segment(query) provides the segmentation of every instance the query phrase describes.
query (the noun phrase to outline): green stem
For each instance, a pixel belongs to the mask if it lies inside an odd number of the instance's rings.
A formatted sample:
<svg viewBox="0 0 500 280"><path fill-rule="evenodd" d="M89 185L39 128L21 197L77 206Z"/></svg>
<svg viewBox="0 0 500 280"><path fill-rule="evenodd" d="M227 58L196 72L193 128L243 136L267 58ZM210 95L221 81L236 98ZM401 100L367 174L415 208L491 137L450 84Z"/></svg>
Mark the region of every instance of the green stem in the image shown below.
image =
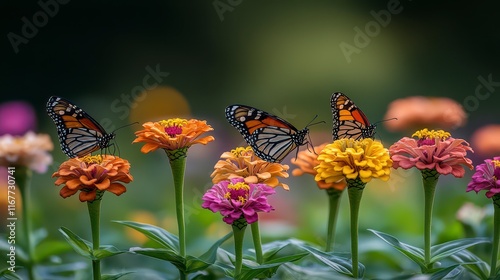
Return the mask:
<svg viewBox="0 0 500 280"><path fill-rule="evenodd" d="M500 195L495 195L494 197L493 195L494 211L494 225L493 240L493 244L491 256L490 268L490 272L489 279L494 279L496 275L496 271L498 258L499 243L500 233Z"/></svg>
<svg viewBox="0 0 500 280"><path fill-rule="evenodd" d="M340 199L343 192L343 190L339 190L331 188L326 190L328 195L329 201L329 215L328 219L327 238L325 251L327 252L331 251L331 249L334 243L335 235L335 229L338 215L338 211L340 203Z"/></svg>
<svg viewBox="0 0 500 280"><path fill-rule="evenodd" d="M94 252L100 248L100 217L101 201L103 193L98 192L95 200L91 202L87 202L88 210L90 219L93 250ZM100 264L100 260L92 260L93 280L101 280Z"/></svg>
<svg viewBox="0 0 500 280"><path fill-rule="evenodd" d="M15 167L15 171L14 175L21 194L22 203L22 220L24 241L26 252L28 256L27 264L25 264L28 272L28 277L32 280L36 279L34 268L34 250L32 241L31 236L32 232L31 223L31 200L30 196L31 188L31 181L32 171L26 167Z"/></svg>
<svg viewBox="0 0 500 280"><path fill-rule="evenodd" d="M233 222L232 227L234 239L235 253L235 264L234 279L238 279L238 275L241 273L243 256L243 245L244 235L247 223L245 219L246 218L240 218L240 219Z"/></svg>
<svg viewBox="0 0 500 280"><path fill-rule="evenodd" d="M435 189L438 181L439 175L438 171L434 170L422 170L422 175L424 191L424 206L425 210L424 215L424 261L426 265L427 271L422 271L425 273L432 269L433 265L431 262L431 234L432 216L434 200L435 193Z"/></svg>
<svg viewBox="0 0 500 280"><path fill-rule="evenodd" d="M253 241L256 257L256 261L259 265L263 263L263 256L262 245L259 227L258 221L257 221L253 223L252 222L251 227Z"/></svg>
<svg viewBox="0 0 500 280"><path fill-rule="evenodd" d="M185 260L186 254L186 235L185 228L184 205L183 195L184 187L184 183L185 171L187 152L187 148L182 149L174 150L175 151L165 150L169 158L174 182L175 196L176 212L178 228L179 242L179 253L181 257ZM183 271L179 269L180 275L180 279L187 279L187 274Z"/></svg>
<svg viewBox="0 0 500 280"><path fill-rule="evenodd" d="M358 278L358 268L359 264L358 255L358 221L360 204L362 196L363 191L365 184L358 179L354 180L347 180L348 186L348 193L350 208L350 219L351 241L352 267L353 278Z"/></svg>

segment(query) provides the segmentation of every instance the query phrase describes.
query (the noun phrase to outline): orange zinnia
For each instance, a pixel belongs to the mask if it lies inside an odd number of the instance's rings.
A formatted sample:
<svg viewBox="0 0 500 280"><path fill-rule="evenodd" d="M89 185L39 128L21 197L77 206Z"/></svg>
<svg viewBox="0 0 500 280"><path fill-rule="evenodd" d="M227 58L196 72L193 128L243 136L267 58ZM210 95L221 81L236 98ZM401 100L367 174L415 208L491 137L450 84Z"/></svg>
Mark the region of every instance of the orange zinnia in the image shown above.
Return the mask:
<svg viewBox="0 0 500 280"><path fill-rule="evenodd" d="M214 129L204 121L193 119L188 120L176 118L174 119L164 120L157 122L147 122L143 124L144 129L139 131L135 132L136 138L133 143L143 142L146 144L141 148L141 152L146 153L156 150L160 148L171 151L184 148L187 148L194 144L202 144L206 145L209 142L214 141L214 136L209 136L198 139L199 136L204 133Z"/></svg>
<svg viewBox="0 0 500 280"><path fill-rule="evenodd" d="M53 174L52 177L58 177L54 185L64 185L59 194L64 198L74 195L80 190L79 200L83 202L86 201L91 202L101 197L104 191L108 191L116 195L120 195L126 191L125 186L121 183L130 183L133 179L132 175L129 173L130 165L127 160L117 157L109 155L100 156L102 155L90 156L90 155L80 158L73 158L66 161L61 164L58 171Z"/></svg>
<svg viewBox="0 0 500 280"><path fill-rule="evenodd" d="M492 156L492 157L500 154L500 141L497 140L500 139L500 125L496 124L489 124L491 125L486 125L479 128L474 132L471 138L471 146L474 147L475 152L484 157Z"/></svg>
<svg viewBox="0 0 500 280"><path fill-rule="evenodd" d="M245 147L238 147L228 152L224 152L221 156L221 160L218 161L214 167L214 171L211 175L213 184L216 184L222 181L237 178L243 178L246 184L262 183L272 187L281 186L286 190L289 190L288 185L279 182L278 177L286 178L289 176L287 172L290 166L277 163L271 163L263 160L256 156L250 146Z"/></svg>
<svg viewBox="0 0 500 280"><path fill-rule="evenodd" d="M320 161L317 160L318 155L328 143L325 143L314 147L314 152L306 150L299 152L297 158L290 161L299 167L292 171L292 175L296 176L300 176L304 174L310 174L316 177L317 171L313 168L320 164ZM318 187L322 189L329 189L344 190L346 186L346 181L344 180L337 182L326 183L323 179L317 182Z"/></svg>

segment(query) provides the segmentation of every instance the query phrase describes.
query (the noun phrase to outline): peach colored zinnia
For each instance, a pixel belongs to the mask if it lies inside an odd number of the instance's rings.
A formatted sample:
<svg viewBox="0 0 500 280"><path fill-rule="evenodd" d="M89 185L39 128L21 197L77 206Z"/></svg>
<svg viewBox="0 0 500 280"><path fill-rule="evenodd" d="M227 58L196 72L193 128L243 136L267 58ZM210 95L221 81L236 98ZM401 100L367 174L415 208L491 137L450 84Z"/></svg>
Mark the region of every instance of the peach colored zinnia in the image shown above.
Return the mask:
<svg viewBox="0 0 500 280"><path fill-rule="evenodd" d="M58 177L54 185L64 185L59 194L64 198L74 195L80 190L79 200L83 202L86 201L91 202L95 200L98 193L102 194L102 192L107 191L119 196L127 190L123 183L130 183L133 179L132 175L129 173L130 165L127 160L117 157L109 155L100 156L102 155L91 156L90 155L80 158L73 158L66 161L61 164L58 171L53 174L52 177Z"/></svg>
<svg viewBox="0 0 500 280"><path fill-rule="evenodd" d="M158 122L147 122L143 124L144 129L139 131L135 132L136 138L133 143L143 142L146 144L141 148L141 152L146 153L156 150L160 148L171 151L183 148L188 148L192 145L197 144L206 144L214 140L214 136L208 136L201 138L199 138L202 134L213 130L213 128L204 121L193 119L188 120L176 118L176 119L163 120Z"/></svg>
<svg viewBox="0 0 500 280"><path fill-rule="evenodd" d="M224 152L221 156L221 160L218 161L214 167L214 172L210 175L212 178L212 182L215 184L225 180L229 180L235 178L243 178L246 184L262 183L272 187L281 186L286 190L289 190L288 185L279 181L278 177L286 178L290 175L287 172L290 166L277 163L271 163L263 160L256 156L250 146L245 147L238 147L228 152Z"/></svg>
<svg viewBox="0 0 500 280"><path fill-rule="evenodd" d="M0 165L5 166L24 166L39 173L45 173L52 162L52 157L49 152L49 151L53 150L53 144L48 134L36 134L31 131L22 136L18 136L4 135L0 137Z"/></svg>
<svg viewBox="0 0 500 280"><path fill-rule="evenodd" d="M394 168L399 168L408 169L415 167L420 170L435 170L440 174L444 175L451 174L458 178L463 177L465 173L464 166L473 169L472 162L467 156L467 152L474 152L465 140L452 138L450 133L440 130L432 130L424 129L414 133L412 137L418 137L418 139L404 137L389 148Z"/></svg>
<svg viewBox="0 0 500 280"><path fill-rule="evenodd" d="M463 126L465 124L467 116L461 105L453 99L442 97L411 96L406 98L398 99L390 103L384 119L397 118L396 121L383 122L387 129L391 131L404 131L421 127L428 127L437 126L441 128L455 128Z"/></svg>
<svg viewBox="0 0 500 280"><path fill-rule="evenodd" d="M292 171L292 175L296 176L300 176L304 174L310 174L316 176L317 172L314 168L320 164L320 161L317 159L318 155L328 143L325 143L314 147L314 152L308 150L300 151L298 154L296 160L295 158L290 161L299 167ZM323 180L321 180L316 182L319 188L324 189L329 189L344 190L347 184L345 180L341 180L340 182L335 182L327 183Z"/></svg>

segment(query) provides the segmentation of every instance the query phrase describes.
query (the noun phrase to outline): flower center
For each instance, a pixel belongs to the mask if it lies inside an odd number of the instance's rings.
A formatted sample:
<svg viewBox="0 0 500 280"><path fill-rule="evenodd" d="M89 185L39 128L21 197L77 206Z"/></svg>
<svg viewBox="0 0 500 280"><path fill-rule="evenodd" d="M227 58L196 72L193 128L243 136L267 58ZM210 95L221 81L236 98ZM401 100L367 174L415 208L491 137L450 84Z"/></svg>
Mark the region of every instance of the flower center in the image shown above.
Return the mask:
<svg viewBox="0 0 500 280"><path fill-rule="evenodd" d="M243 182L239 182L235 184L229 184L227 187L229 191L223 196L227 199L236 200L241 201L239 202L244 203L247 201L250 187L246 184Z"/></svg>
<svg viewBox="0 0 500 280"><path fill-rule="evenodd" d="M493 163L496 168L500 168L500 160L492 160L491 162Z"/></svg>
<svg viewBox="0 0 500 280"><path fill-rule="evenodd" d="M247 153L248 152L252 151L252 148L249 146L245 147L238 147L232 150L231 149L231 153L236 157L239 157Z"/></svg>
<svg viewBox="0 0 500 280"><path fill-rule="evenodd" d="M89 155L87 155L83 157L82 156L81 161L86 163L89 164L99 164L103 162L103 157L100 155L93 155L95 156Z"/></svg>
<svg viewBox="0 0 500 280"><path fill-rule="evenodd" d="M165 133L172 137L182 133L182 127L189 122L185 119L175 118L173 119L163 120L159 122L161 125L165 127Z"/></svg>
<svg viewBox="0 0 500 280"><path fill-rule="evenodd" d="M412 136L413 137L417 137L420 139L417 141L419 146L426 145L434 145L436 139L440 139L442 142L452 136L451 135L450 133L443 130L430 130L430 131L426 128L415 132Z"/></svg>

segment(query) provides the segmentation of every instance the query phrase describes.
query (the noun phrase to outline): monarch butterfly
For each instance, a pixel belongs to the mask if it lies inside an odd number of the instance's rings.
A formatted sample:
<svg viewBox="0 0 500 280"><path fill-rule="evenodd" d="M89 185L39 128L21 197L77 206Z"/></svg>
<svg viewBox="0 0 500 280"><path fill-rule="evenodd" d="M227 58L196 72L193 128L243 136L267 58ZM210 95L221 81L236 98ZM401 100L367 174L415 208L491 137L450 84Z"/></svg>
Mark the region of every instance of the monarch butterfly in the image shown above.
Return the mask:
<svg viewBox="0 0 500 280"><path fill-rule="evenodd" d="M115 133L108 134L100 124L84 111L69 101L63 98L55 96L51 96L46 105L47 112L57 126L58 135L62 151L70 158L81 157L91 153L99 149L103 149L111 146L110 141L115 137Z"/></svg>
<svg viewBox="0 0 500 280"><path fill-rule="evenodd" d="M306 126L303 130L299 130L291 124L283 119L258 109L248 106L235 104L226 107L225 114L227 121L240 132L245 140L252 148L257 156L266 161L271 162L280 162L292 151L301 146L310 143L306 140L309 130Z"/></svg>
<svg viewBox="0 0 500 280"><path fill-rule="evenodd" d="M367 138L373 138L376 126L374 124L370 124L365 114L355 105L353 101L344 94L340 92L334 92L331 97L331 105L333 117L333 140L345 138L352 138L356 140Z"/></svg>

